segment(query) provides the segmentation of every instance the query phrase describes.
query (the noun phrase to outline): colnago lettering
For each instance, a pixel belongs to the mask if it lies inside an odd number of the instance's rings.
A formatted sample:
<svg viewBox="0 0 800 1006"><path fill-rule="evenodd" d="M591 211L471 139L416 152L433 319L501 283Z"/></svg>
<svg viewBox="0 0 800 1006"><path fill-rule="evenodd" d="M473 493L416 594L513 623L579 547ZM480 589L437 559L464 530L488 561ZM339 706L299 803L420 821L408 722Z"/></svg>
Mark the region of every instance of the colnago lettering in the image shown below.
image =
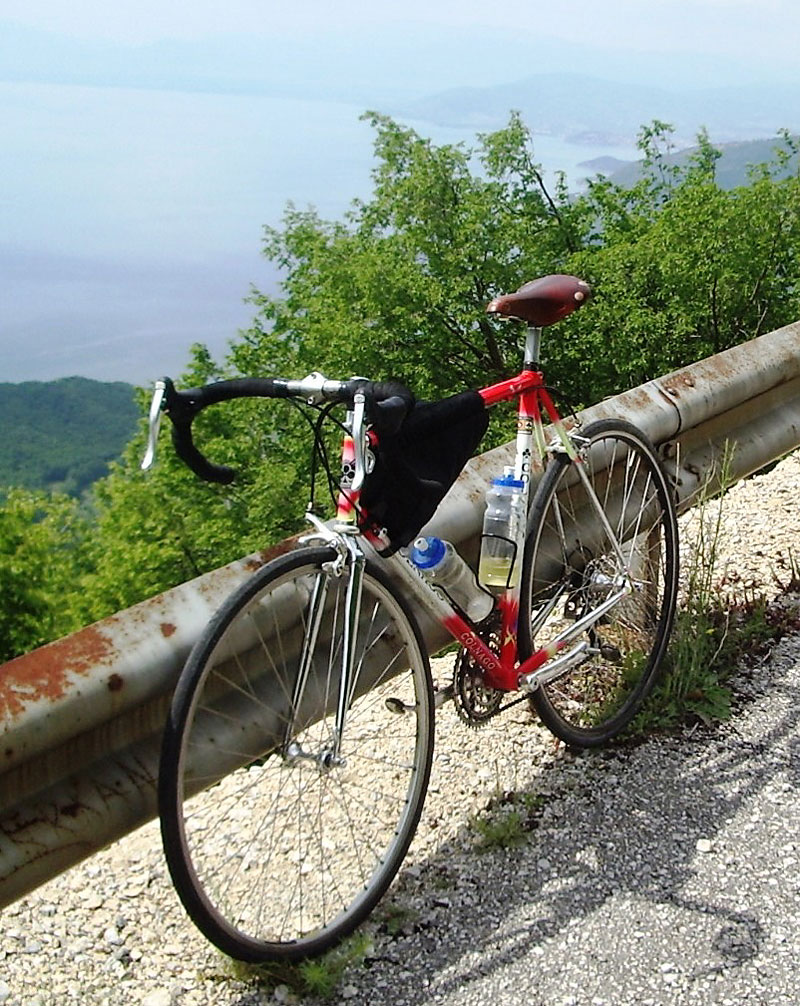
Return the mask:
<svg viewBox="0 0 800 1006"><path fill-rule="evenodd" d="M459 641L475 659L485 671L494 672L501 672L501 666L494 656L485 646L479 638L471 631L465 631L459 633L457 637Z"/></svg>

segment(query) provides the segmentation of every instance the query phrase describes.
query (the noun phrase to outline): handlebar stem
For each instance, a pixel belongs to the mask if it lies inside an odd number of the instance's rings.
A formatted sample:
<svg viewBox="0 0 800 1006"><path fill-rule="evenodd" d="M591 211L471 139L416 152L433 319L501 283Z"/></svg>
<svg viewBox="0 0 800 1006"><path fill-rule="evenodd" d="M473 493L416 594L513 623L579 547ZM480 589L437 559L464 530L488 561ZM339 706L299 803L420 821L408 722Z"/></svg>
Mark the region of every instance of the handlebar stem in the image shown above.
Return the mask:
<svg viewBox="0 0 800 1006"><path fill-rule="evenodd" d="M340 395L345 386L345 382L327 379L324 375L318 372L312 372L301 380L286 380L285 385L289 394L293 396L301 397L307 400L309 404L317 404L334 399Z"/></svg>

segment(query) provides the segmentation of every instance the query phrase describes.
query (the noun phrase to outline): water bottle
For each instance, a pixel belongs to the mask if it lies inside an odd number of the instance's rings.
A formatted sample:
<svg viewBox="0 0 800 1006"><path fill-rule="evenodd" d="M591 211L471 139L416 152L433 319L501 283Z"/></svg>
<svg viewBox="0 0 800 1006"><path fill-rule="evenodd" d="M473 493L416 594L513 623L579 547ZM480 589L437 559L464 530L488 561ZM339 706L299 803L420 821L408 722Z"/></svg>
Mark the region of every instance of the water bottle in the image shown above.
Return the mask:
<svg viewBox="0 0 800 1006"><path fill-rule="evenodd" d="M478 576L480 582L488 587L495 588L515 587L520 579L522 536L525 524L523 493L524 483L515 477L510 469L501 477L495 478L486 495L486 507L483 524Z"/></svg>
<svg viewBox="0 0 800 1006"><path fill-rule="evenodd" d="M461 609L475 623L480 622L489 615L494 605L494 599L478 585L473 571L458 553L452 544L437 537L429 536L417 538L409 552L410 560L434 586L441 588L455 605Z"/></svg>

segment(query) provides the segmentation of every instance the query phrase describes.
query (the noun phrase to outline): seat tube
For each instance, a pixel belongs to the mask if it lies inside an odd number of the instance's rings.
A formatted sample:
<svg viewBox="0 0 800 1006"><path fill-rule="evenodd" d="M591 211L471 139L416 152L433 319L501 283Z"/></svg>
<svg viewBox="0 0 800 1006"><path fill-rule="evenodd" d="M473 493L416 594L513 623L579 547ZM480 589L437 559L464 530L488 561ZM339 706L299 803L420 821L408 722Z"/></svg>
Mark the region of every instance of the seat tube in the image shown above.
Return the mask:
<svg viewBox="0 0 800 1006"><path fill-rule="evenodd" d="M515 478L522 480L524 501L523 513L527 514L530 501L531 477L534 444L541 457L544 449L544 438L539 401L539 387L535 386L519 393L517 431L515 445ZM525 518L518 529L515 558L516 575L514 584L503 591L498 600L501 622L500 660L503 670L504 686L515 687L515 670L518 659L517 640L521 590L520 575L527 529Z"/></svg>
<svg viewBox="0 0 800 1006"><path fill-rule="evenodd" d="M546 447L539 400L540 390L536 387L530 390L522 392L519 397L515 461L515 477L523 480L526 485L526 494L529 490L531 473L534 460L533 447L539 459L544 457Z"/></svg>

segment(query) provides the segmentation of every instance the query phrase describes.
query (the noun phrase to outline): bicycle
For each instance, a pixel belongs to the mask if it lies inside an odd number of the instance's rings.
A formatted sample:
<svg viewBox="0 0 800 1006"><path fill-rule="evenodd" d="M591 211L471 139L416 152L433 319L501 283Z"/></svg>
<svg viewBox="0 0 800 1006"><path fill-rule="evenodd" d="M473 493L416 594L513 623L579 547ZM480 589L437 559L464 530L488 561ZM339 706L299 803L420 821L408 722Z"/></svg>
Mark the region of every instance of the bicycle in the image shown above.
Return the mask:
<svg viewBox="0 0 800 1006"><path fill-rule="evenodd" d="M419 403L403 385L355 379L336 382L314 372L303 380L244 378L177 392L169 378L157 383L150 414L150 439L143 468L152 464L162 411L171 416L176 452L202 478L227 483L234 473L207 460L192 441L192 421L206 406L238 397L287 397L314 411L315 456L326 468L338 511L332 523L323 523L311 502L306 517L312 528L293 550L265 564L226 600L192 650L175 690L163 740L158 795L164 849L174 885L189 915L205 936L230 956L253 962L306 959L332 947L364 921L390 885L409 847L422 811L432 760L435 705L452 698L462 719L480 725L517 701L529 700L549 730L571 746L603 745L627 726L656 682L675 611L678 568L677 527L671 488L653 446L632 424L610 419L568 429L554 404L538 362L542 330L579 308L591 292L576 276L545 276L491 302L490 313L527 323L523 369L514 378L432 403ZM519 544L519 578L491 591L491 613L477 625L413 565L406 551L478 445L488 425L488 408L515 399L519 402L514 475L522 484L526 523ZM460 646L452 685L435 694L420 620ZM346 407L339 488L327 463L320 431L338 403ZM545 467L535 493L530 493L533 450ZM553 439L546 440L544 416L552 423Z"/></svg>

